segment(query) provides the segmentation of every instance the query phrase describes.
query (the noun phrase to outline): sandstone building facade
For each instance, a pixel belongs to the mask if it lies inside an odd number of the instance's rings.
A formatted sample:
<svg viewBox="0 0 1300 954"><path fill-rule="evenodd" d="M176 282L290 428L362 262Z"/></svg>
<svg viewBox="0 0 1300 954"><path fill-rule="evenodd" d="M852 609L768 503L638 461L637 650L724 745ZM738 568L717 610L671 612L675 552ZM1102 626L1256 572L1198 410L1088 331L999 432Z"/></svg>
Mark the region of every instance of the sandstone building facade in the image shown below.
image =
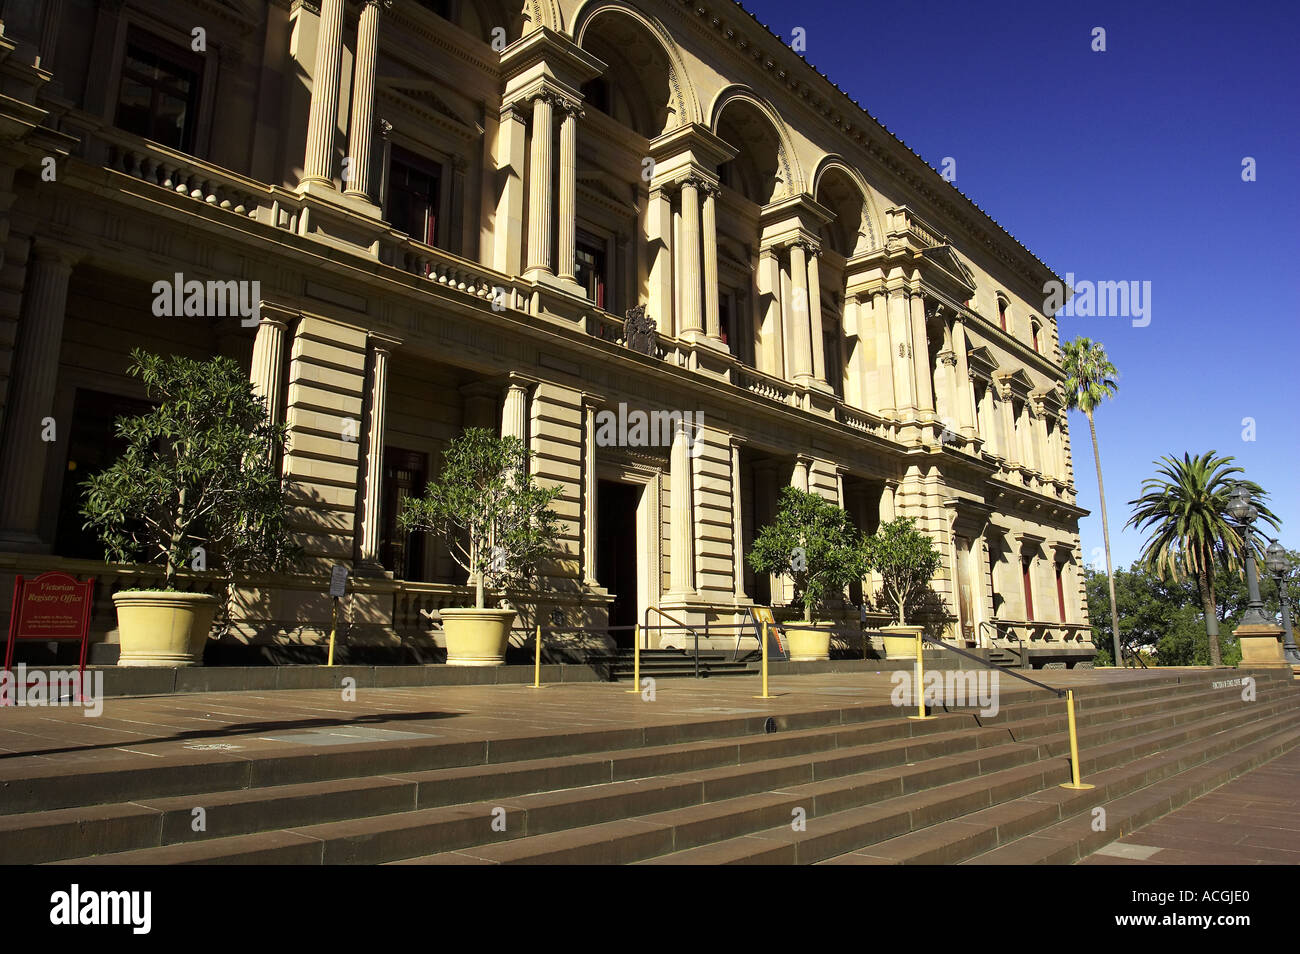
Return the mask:
<svg viewBox="0 0 1300 954"><path fill-rule="evenodd" d="M125 374L129 349L236 357L291 437L282 468L307 562L295 575L244 581L236 609L238 638L253 643L313 643L329 625L328 567L352 566L351 638L385 645L428 639L422 611L465 602L465 581L435 541L400 534L393 519L402 499L436 474L445 442L467 425L491 426L528 442L538 478L561 486L562 549L548 570L541 619L629 624L654 606L690 623L735 621L748 605L783 603L781 582L755 576L741 558L787 483L840 502L863 531L908 514L938 541L944 565L934 582L947 637L970 646L1029 645L1040 664L1091 658L1056 320L1040 311L1049 269L787 45L729 0L5 0L0 5L0 414L0 598L8 602L12 576L57 567L98 578L95 638L115 639L111 593L150 579L144 568L106 567L76 512L79 479L110 459L113 416L144 407L139 382ZM158 281L256 290L257 314L157 315ZM597 439L600 412L660 412L661 441ZM626 314L639 307L658 328L649 348L627 330ZM845 615L856 621L868 582L846 594Z"/></svg>

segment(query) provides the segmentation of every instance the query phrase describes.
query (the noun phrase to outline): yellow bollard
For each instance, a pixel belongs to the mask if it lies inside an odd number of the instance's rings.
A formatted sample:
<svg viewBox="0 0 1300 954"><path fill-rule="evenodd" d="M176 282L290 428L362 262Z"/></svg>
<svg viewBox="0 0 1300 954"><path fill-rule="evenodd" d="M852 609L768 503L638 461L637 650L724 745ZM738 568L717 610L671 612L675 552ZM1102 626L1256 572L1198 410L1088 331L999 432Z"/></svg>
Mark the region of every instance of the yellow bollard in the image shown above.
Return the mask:
<svg viewBox="0 0 1300 954"><path fill-rule="evenodd" d="M1062 783L1060 787L1073 790L1087 790L1095 788L1094 785L1081 782L1080 776L1076 724L1073 695L1072 690L1067 690L1067 714L1072 774L1072 781L1068 783Z"/></svg>
<svg viewBox="0 0 1300 954"><path fill-rule="evenodd" d="M634 684L633 688L624 691L631 693L640 693L639 663L640 642L639 631L639 624L634 624Z"/></svg>
<svg viewBox="0 0 1300 954"><path fill-rule="evenodd" d="M916 685L918 714L907 718L916 721L933 719L937 717L926 714L924 696L924 678L923 645L922 633L918 632L916 640Z"/></svg>
<svg viewBox="0 0 1300 954"><path fill-rule="evenodd" d="M761 672L762 694L754 698L766 699L771 698L769 691L768 650L768 624L765 620L762 627L761 642Z"/></svg>
<svg viewBox="0 0 1300 954"><path fill-rule="evenodd" d="M336 631L337 627L337 597L332 598L332 616L331 629L328 652L327 667L333 666Z"/></svg>
<svg viewBox="0 0 1300 954"><path fill-rule="evenodd" d="M532 688L538 689L542 688L540 681L541 651L542 641L542 626L538 623L536 633L535 664L535 680Z"/></svg>

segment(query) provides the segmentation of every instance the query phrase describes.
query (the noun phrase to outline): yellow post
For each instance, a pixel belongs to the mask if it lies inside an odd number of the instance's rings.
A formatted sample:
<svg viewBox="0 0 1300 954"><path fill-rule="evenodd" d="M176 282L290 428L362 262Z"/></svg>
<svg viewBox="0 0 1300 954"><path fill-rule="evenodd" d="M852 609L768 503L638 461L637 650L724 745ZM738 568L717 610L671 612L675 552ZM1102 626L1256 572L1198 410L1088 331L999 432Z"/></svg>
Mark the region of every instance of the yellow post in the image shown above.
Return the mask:
<svg viewBox="0 0 1300 954"><path fill-rule="evenodd" d="M761 637L761 672L762 692L761 696L755 697L764 699L771 698L769 691L768 650L768 624L765 620L763 623Z"/></svg>
<svg viewBox="0 0 1300 954"><path fill-rule="evenodd" d="M640 638L639 635L639 624L634 624L634 686L625 692L634 693L640 693L639 664Z"/></svg>
<svg viewBox="0 0 1300 954"><path fill-rule="evenodd" d="M541 651L542 641L542 627L539 622L536 631L535 664L535 680L532 688L538 689L542 688L540 681Z"/></svg>
<svg viewBox="0 0 1300 954"><path fill-rule="evenodd" d="M1093 784L1081 783L1079 764L1076 723L1073 695L1072 690L1067 690L1067 715L1072 775L1072 781L1068 783L1062 783L1060 787L1075 790L1087 790L1095 788Z"/></svg>
<svg viewBox="0 0 1300 954"><path fill-rule="evenodd" d="M333 664L336 632L337 626L337 596L332 599L332 617L327 666L332 668Z"/></svg>
<svg viewBox="0 0 1300 954"><path fill-rule="evenodd" d="M929 720L937 717L926 714L924 695L924 673L923 650L923 640L921 631L918 631L916 639L916 686L918 714L907 718L914 720Z"/></svg>

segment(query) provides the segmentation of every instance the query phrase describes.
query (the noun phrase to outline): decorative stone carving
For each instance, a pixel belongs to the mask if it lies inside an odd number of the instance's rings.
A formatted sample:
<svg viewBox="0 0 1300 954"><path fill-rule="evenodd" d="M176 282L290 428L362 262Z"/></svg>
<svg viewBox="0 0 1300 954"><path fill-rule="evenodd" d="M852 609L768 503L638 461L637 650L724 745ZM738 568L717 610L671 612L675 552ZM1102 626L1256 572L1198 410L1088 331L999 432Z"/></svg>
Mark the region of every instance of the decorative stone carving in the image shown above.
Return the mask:
<svg viewBox="0 0 1300 954"><path fill-rule="evenodd" d="M657 350L657 339L656 322L646 314L645 306L639 305L628 309L625 315L624 328L624 341L629 349L645 355L654 356Z"/></svg>

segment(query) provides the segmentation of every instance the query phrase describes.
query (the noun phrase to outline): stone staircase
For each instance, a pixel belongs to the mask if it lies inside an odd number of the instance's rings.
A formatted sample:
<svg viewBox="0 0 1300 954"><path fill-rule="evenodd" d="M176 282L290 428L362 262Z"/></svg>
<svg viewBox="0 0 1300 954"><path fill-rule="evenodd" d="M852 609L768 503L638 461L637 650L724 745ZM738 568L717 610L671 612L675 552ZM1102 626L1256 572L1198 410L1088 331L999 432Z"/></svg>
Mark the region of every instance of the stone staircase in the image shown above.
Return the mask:
<svg viewBox="0 0 1300 954"><path fill-rule="evenodd" d="M940 712L932 721L912 721L889 705L849 705L775 714L731 715L663 726L595 730L474 742L425 739L265 753L247 759L170 761L128 772L65 763L0 785L0 862L89 864L588 863L714 864L719 863L1070 863L1300 743L1300 693L1287 670L1250 672L1257 681L1257 701L1243 701L1237 673L1200 671L1084 687L1076 694L1082 774L1095 788L1077 792L1057 787L1070 775L1064 702L1048 692L1003 685L1000 711L991 719L969 710ZM202 808L207 830L194 832L195 809Z"/></svg>
<svg viewBox="0 0 1300 954"><path fill-rule="evenodd" d="M642 677L654 677L659 678L688 676L692 677L696 675L695 655L689 651L677 649L655 649L640 651L640 672ZM755 662L742 659L733 659L733 653L702 650L699 654L699 672L702 677L752 674L758 670ZM633 679L635 664L633 650L620 648L617 655L605 657L598 660L612 681Z"/></svg>

